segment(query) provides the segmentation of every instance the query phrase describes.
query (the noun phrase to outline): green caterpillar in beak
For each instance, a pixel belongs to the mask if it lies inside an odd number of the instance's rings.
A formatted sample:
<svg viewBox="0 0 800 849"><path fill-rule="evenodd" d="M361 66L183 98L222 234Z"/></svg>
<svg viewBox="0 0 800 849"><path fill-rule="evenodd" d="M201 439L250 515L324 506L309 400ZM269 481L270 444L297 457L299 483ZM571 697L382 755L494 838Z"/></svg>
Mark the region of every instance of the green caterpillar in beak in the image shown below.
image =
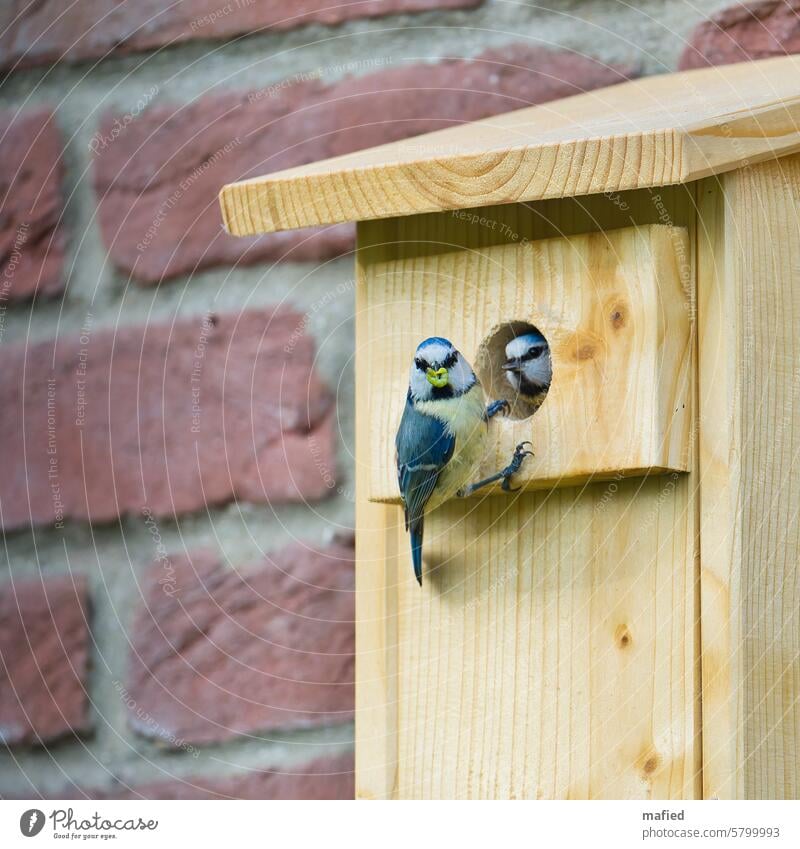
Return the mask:
<svg viewBox="0 0 800 849"><path fill-rule="evenodd" d="M448 384L449 377L447 368L441 367L435 370L429 367L426 371L426 378L430 384L437 388L442 388Z"/></svg>

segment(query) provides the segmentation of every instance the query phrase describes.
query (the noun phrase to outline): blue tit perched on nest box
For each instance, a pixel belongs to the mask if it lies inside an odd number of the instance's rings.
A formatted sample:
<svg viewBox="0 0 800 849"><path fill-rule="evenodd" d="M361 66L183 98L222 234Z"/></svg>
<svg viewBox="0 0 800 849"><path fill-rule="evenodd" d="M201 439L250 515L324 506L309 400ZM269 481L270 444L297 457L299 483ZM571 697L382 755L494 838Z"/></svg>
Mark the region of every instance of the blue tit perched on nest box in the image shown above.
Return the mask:
<svg viewBox="0 0 800 849"><path fill-rule="evenodd" d="M405 525L410 534L414 572L418 582L422 584L422 546L425 514L455 495L466 496L483 486L502 480L503 489L510 490L509 481L530 452L525 450L526 442L518 446L508 467L483 480L470 484L486 452L489 418L508 407L508 402L498 401L486 406L484 391L471 366L451 342L440 337L431 337L418 345L411 368L405 407L396 438L398 482L405 511Z"/></svg>

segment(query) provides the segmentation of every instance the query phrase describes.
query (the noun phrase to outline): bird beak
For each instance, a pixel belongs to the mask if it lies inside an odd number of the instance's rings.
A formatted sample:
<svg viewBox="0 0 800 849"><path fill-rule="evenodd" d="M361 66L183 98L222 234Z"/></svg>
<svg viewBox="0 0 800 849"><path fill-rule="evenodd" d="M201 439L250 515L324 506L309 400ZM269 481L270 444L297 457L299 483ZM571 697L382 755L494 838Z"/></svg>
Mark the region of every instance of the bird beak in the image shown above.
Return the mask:
<svg viewBox="0 0 800 849"><path fill-rule="evenodd" d="M435 371L432 367L426 370L426 377L429 383L435 387L438 388L444 387L448 382L449 378L447 368L441 367Z"/></svg>
<svg viewBox="0 0 800 849"><path fill-rule="evenodd" d="M502 369L506 371L516 372L520 372L522 369L522 364L520 359L516 358L507 361L502 365Z"/></svg>

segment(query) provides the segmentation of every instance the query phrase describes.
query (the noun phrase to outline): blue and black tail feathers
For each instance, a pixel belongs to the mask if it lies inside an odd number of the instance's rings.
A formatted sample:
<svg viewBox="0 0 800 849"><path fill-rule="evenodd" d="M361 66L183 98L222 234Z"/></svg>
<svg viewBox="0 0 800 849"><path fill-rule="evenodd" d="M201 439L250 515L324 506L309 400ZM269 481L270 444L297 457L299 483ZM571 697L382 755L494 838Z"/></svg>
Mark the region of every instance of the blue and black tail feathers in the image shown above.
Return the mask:
<svg viewBox="0 0 800 849"><path fill-rule="evenodd" d="M412 553L412 557L414 572L419 585L422 586L422 559L423 529L424 519L421 517L410 523L410 534Z"/></svg>

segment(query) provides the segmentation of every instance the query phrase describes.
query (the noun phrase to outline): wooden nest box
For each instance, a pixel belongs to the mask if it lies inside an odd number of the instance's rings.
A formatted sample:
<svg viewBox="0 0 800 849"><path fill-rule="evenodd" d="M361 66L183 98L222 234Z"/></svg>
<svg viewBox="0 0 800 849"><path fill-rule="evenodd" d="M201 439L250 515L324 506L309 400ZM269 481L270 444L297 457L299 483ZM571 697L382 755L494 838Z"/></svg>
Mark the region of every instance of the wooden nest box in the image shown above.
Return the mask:
<svg viewBox="0 0 800 849"><path fill-rule="evenodd" d="M349 221L358 221L356 318L357 446L357 793L361 798L797 798L800 794L800 222L800 60L784 58L645 79L226 186L220 195L225 226L240 236ZM498 469L521 439L531 439L537 456L523 468L519 493L495 491L447 504L427 517L423 588L414 581L395 480L393 443L414 348L426 335L448 336L476 367L485 385L500 391L493 375L509 332L531 325L543 332L551 345L554 378L541 409L494 420L486 472Z"/></svg>

